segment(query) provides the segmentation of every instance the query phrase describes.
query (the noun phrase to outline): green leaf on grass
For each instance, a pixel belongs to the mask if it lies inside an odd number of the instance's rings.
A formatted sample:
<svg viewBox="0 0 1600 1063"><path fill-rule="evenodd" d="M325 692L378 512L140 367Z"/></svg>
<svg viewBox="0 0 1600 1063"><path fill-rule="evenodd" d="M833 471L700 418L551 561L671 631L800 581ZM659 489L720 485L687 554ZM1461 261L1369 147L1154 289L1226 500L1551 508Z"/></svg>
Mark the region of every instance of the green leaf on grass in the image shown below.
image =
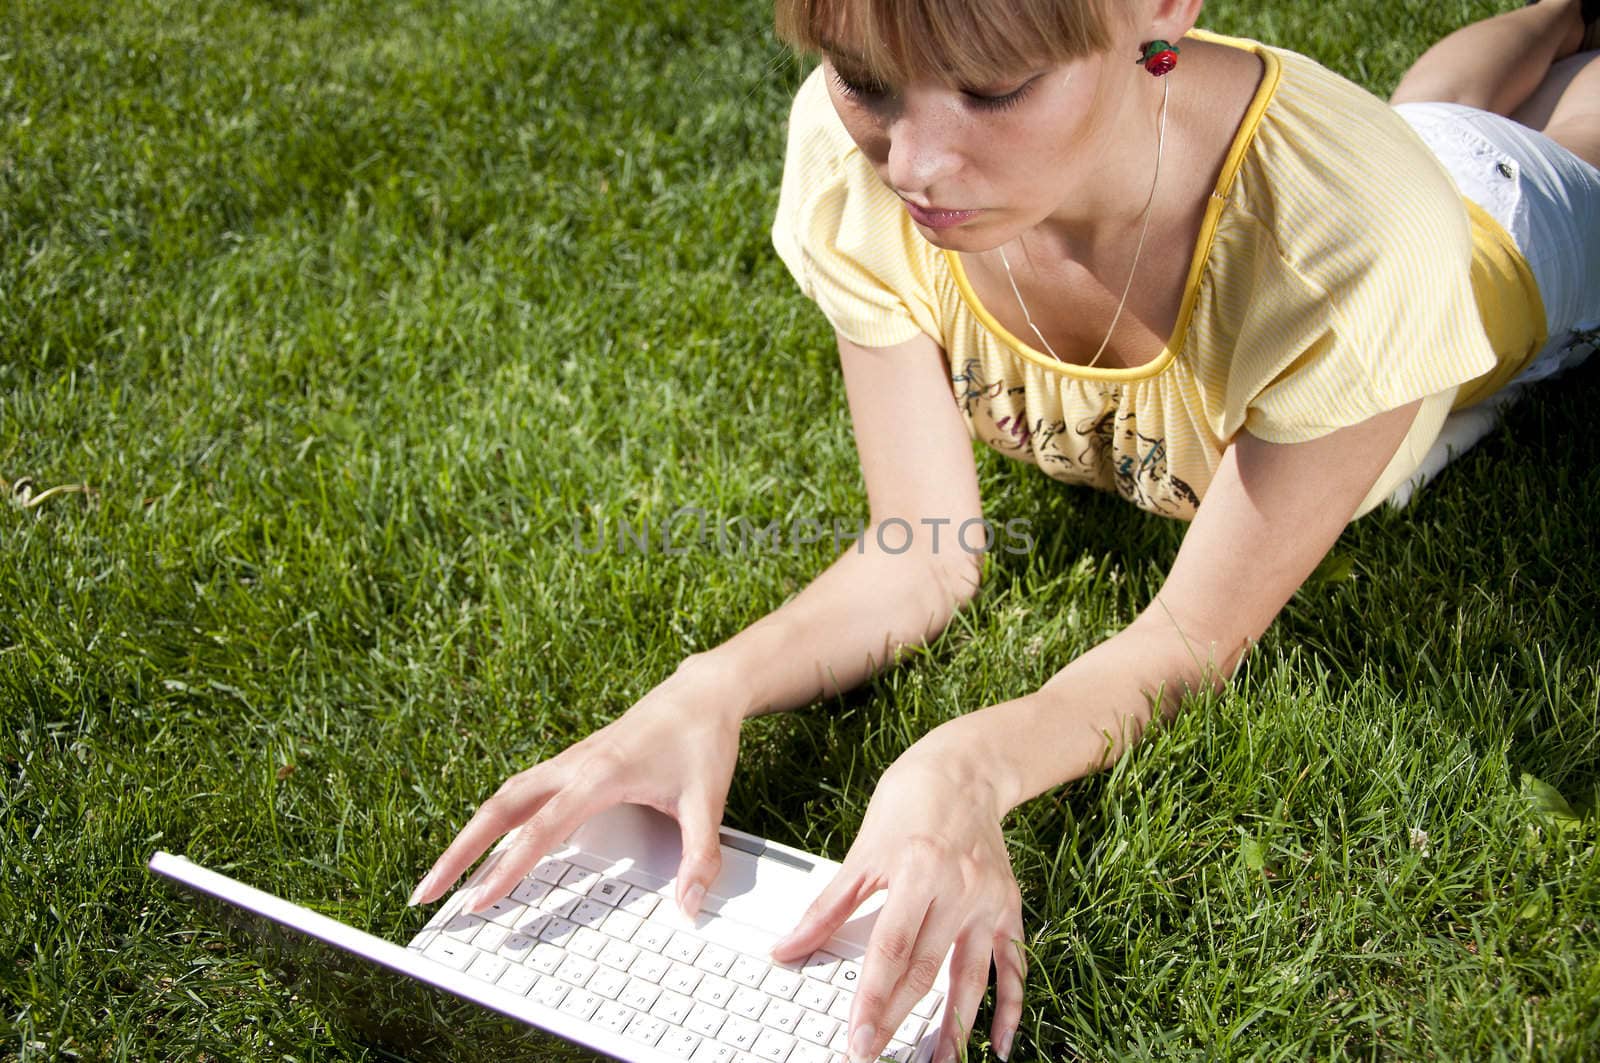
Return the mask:
<svg viewBox="0 0 1600 1063"><path fill-rule="evenodd" d="M1266 862L1264 848L1259 841L1252 838L1246 837L1242 841L1241 850L1244 862L1248 870L1255 872L1260 872L1264 870Z"/></svg>
<svg viewBox="0 0 1600 1063"><path fill-rule="evenodd" d="M1568 830L1576 829L1582 825L1582 819L1558 790L1527 772L1522 772L1521 779L1523 794L1535 811L1551 819L1559 829Z"/></svg>

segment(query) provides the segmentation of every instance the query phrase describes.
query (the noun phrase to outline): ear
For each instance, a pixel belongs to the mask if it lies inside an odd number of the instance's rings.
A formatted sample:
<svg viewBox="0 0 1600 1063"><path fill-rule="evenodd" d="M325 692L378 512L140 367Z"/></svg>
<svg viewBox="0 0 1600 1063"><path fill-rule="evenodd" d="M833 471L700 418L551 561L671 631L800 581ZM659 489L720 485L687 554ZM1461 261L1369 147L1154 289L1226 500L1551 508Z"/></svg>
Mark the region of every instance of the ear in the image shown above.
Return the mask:
<svg viewBox="0 0 1600 1063"><path fill-rule="evenodd" d="M1145 39L1160 39L1176 41L1194 27L1199 17L1204 0L1155 0L1148 25L1149 29Z"/></svg>

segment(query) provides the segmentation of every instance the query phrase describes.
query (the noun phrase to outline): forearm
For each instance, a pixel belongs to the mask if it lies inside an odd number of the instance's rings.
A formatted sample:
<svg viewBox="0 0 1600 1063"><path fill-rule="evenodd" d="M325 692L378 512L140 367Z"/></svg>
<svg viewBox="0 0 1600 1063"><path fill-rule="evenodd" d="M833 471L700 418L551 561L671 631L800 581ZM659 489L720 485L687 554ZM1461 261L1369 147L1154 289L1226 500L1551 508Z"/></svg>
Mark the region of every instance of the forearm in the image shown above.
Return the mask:
<svg viewBox="0 0 1600 1063"><path fill-rule="evenodd" d="M950 732L939 739L978 757L995 786L1002 808L1011 808L1052 788L1109 766L1143 735L1156 713L1171 714L1187 691L1223 684L1242 648L1184 638L1173 626L1159 623L1147 616L1073 661L1033 693L970 713L939 728Z"/></svg>
<svg viewBox="0 0 1600 1063"><path fill-rule="evenodd" d="M715 675L734 692L743 717L797 708L855 687L895 660L900 647L924 645L942 632L961 605L977 591L978 567L976 556L908 552L892 555L881 548L871 527L795 597L717 647L686 659L679 670Z"/></svg>

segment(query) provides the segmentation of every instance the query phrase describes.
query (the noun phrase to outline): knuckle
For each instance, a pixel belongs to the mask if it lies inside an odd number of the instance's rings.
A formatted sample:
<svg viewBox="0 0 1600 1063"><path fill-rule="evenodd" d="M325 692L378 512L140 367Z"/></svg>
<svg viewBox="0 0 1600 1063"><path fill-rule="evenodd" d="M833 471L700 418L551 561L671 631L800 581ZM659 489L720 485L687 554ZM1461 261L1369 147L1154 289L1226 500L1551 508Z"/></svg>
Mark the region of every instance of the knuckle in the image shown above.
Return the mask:
<svg viewBox="0 0 1600 1063"><path fill-rule="evenodd" d="M906 974L906 984L924 994L934 984L942 964L942 959L930 956L918 956L912 962Z"/></svg>
<svg viewBox="0 0 1600 1063"><path fill-rule="evenodd" d="M891 930L883 933L873 945L873 951L883 960L896 965L904 963L910 954L913 943L909 934L899 930Z"/></svg>

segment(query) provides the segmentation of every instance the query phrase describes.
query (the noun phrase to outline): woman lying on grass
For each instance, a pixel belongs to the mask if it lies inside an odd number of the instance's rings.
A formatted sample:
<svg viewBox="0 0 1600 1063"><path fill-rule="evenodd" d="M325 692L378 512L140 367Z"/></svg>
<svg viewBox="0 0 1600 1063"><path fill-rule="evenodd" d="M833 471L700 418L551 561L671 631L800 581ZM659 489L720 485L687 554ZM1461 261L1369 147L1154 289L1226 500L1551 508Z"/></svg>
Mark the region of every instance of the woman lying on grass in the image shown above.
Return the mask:
<svg viewBox="0 0 1600 1063"><path fill-rule="evenodd" d="M886 889L850 1017L850 1058L874 1059L954 946L940 1058L955 1057L995 968L994 1050L1005 1059L1022 1011L1024 926L1001 821L1020 802L1107 765L1188 691L1222 683L1352 519L1399 492L1464 422L1451 411L1487 408L1586 353L1573 334L1600 321L1600 73L1595 1L1542 2L1462 29L1431 49L1404 78L1390 106L1299 54L1192 31L1202 0L777 0L779 36L824 60L795 97L773 242L800 284L834 326L874 526L903 521L918 534L865 535L793 600L713 650L694 655L617 720L552 759L511 777L468 823L419 886L413 901L434 901L497 838L516 829L515 844L483 882L474 910L501 896L585 818L620 801L651 805L678 818L684 845L676 896L692 914L719 868L718 832L745 717L799 707L860 684L905 646L931 641L978 589L980 558L954 544L952 530L982 515L971 438L1074 482L1113 490L1145 509L1193 521L1158 597L1125 629L1065 667L1039 690L961 716L924 735L882 775L842 869L774 956L804 959L873 893Z"/></svg>

